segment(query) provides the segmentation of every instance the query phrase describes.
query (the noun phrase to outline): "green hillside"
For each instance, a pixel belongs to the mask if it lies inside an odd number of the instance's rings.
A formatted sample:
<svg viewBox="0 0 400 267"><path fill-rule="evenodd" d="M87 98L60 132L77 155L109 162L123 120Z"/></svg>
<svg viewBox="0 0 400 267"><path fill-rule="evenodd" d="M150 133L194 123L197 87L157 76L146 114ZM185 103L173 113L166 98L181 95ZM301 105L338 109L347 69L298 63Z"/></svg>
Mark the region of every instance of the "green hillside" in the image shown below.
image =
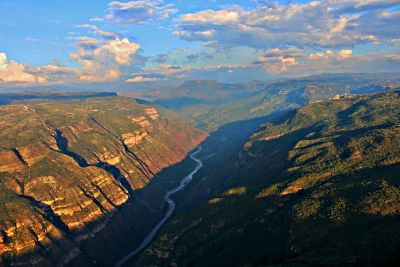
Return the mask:
<svg viewBox="0 0 400 267"><path fill-rule="evenodd" d="M400 237L400 91L361 96L312 104L286 114L259 128L248 141L234 162L225 164L217 176L207 179L218 179L222 176L228 177L217 193L203 205L192 211L178 216L165 226L154 243L141 254L137 266L202 266L329 265L343 265L374 266L386 264L393 264L399 260ZM198 190L199 195L206 193Z"/></svg>

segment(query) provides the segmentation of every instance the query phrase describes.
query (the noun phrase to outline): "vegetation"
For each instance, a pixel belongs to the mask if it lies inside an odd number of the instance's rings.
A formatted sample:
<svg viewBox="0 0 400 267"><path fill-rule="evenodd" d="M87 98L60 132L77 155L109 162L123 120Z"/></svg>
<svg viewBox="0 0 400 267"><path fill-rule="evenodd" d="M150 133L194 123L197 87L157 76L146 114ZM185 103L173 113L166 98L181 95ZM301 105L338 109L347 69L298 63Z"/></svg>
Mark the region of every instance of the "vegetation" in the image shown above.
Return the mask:
<svg viewBox="0 0 400 267"><path fill-rule="evenodd" d="M54 101L32 104L3 105L0 109L0 265L18 264L27 265L33 262L39 266L54 266L78 258L75 264L84 266L91 262L91 257L100 258L112 264L129 249L132 243L143 237L137 231L149 228L163 213L163 190L169 190L179 178L169 174L169 179L164 180L161 188L148 185L156 177L160 179L159 175L168 167L179 162L206 137L205 133L186 124L167 111L138 103L132 99L121 97L109 97L105 98L93 98L76 101ZM112 216L117 223L101 232L113 242L116 230L124 226L125 230L120 232L119 245L113 249L103 247L112 242L99 242L105 245L94 244L88 245L84 242L105 227ZM125 217L122 222L114 218L117 210ZM141 191L140 202L135 199ZM75 253L77 257L69 257L70 253ZM82 250L86 253L73 252ZM146 185L149 191L143 189Z"/></svg>
<svg viewBox="0 0 400 267"><path fill-rule="evenodd" d="M400 182L398 175L400 167L400 91L353 97L312 104L286 114L260 127L247 142L233 164L226 167L216 175L208 178L218 180L220 175L228 177L217 193L209 197L209 201L191 212L178 216L162 229L157 240L141 255L137 265L182 266L250 266L279 265L374 265L393 264L399 260L400 240Z"/></svg>

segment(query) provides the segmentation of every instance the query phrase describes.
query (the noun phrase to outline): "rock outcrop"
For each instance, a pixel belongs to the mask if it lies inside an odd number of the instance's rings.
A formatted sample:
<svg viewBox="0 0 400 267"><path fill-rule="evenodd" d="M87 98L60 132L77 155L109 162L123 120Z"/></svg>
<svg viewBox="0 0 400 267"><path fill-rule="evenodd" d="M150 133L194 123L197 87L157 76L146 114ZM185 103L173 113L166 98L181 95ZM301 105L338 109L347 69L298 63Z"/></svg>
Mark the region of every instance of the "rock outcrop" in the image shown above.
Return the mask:
<svg viewBox="0 0 400 267"><path fill-rule="evenodd" d="M0 219L0 264L20 263L41 266L45 265L66 264L79 253L79 244L102 229L114 215L119 207L129 202L132 197L133 192L147 185L158 172L184 159L188 153L206 137L204 133L176 119L165 118L154 108L140 105L131 99L115 97L107 99L95 99L78 102L41 104L29 105L27 109L20 105L0 107L0 199L1 214Z"/></svg>

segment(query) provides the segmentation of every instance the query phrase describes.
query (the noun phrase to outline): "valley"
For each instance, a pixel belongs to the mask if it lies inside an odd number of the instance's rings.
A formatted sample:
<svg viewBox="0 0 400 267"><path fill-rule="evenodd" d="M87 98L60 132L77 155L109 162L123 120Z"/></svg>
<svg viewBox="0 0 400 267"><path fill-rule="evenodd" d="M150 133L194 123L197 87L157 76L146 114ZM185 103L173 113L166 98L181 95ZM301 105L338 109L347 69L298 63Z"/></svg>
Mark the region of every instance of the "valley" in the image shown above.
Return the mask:
<svg viewBox="0 0 400 267"><path fill-rule="evenodd" d="M61 99L45 96L35 100L20 98L19 103L0 106L1 124L0 156L3 163L0 168L1 194L0 203L6 212L1 215L1 265L66 266L193 266L300 264L363 264L366 260L379 263L384 254L387 263L397 261L391 250L400 247L396 238L399 201L397 179L391 174L398 173L398 81L396 77L382 79L364 78L356 82L354 76L334 80L328 75L307 78L247 85L221 85L217 83L193 81L196 85L195 95L188 89L185 97L204 101L181 101L181 95L175 100L185 107L172 106L160 98L152 101L91 93L84 96L71 94L72 99ZM208 88L202 96L202 86L220 87L221 95L212 100L206 98ZM347 238L349 231L362 245L353 244L344 252L340 249L350 242ZM373 247L383 235L381 250L372 254ZM372 225L377 238L363 234Z"/></svg>
<svg viewBox="0 0 400 267"><path fill-rule="evenodd" d="M248 140L236 157L219 173L209 178L227 177L206 203L200 205L192 211L179 215L162 229L157 240L141 254L137 266L218 266L226 264L230 266L257 265L267 266L272 265L344 265L348 264L363 265L393 264L399 260L397 252L400 247L398 218L400 205L398 176L399 168L399 91L394 91L312 104L283 115L261 126ZM192 190L193 194L203 195L202 190Z"/></svg>
<svg viewBox="0 0 400 267"><path fill-rule="evenodd" d="M400 266L400 0L220 0L204 1L148 0L68 0L0 0L0 267L317 267L384 267Z"/></svg>
<svg viewBox="0 0 400 267"><path fill-rule="evenodd" d="M168 208L166 213L162 219L156 225L152 230L146 237L142 242L139 247L127 255L117 262L116 267L121 266L149 245L162 226L164 225L171 216L175 209L176 203L170 198L175 194L180 191L181 191L193 180L193 176L204 166L201 160L195 157L201 150L200 146L198 150L190 154L190 158L196 162L195 169L192 171L180 181L179 185L173 189L169 191L164 195L164 200L168 203Z"/></svg>
<svg viewBox="0 0 400 267"><path fill-rule="evenodd" d="M52 265L57 262L66 264L83 253L81 247L86 240L106 227L108 221L134 198L133 193L146 186L162 170L179 162L206 137L205 133L170 117L164 120L155 108L140 106L131 99L115 97L113 98L85 100L81 102L57 102L29 105L12 105L1 107L2 124L0 157L2 161L0 172L1 184L0 196L3 213L1 215L1 258L6 264L18 256L17 262L39 265ZM140 118L141 124L133 122L136 118ZM168 135L180 136L178 141ZM91 257L83 255L84 260Z"/></svg>

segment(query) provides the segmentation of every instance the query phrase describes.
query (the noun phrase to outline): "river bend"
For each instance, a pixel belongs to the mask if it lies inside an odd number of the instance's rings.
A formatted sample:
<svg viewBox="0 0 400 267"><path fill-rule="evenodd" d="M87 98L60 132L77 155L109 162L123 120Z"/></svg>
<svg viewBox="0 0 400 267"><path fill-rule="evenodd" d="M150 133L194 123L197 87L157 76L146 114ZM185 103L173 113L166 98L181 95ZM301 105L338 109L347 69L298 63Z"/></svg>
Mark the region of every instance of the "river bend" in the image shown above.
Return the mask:
<svg viewBox="0 0 400 267"><path fill-rule="evenodd" d="M173 189L169 191L164 195L164 199L168 205L168 209L163 217L154 227L148 234L137 248L119 260L113 267L119 267L123 265L127 261L134 256L144 249L149 244L160 229L171 216L176 207L176 203L171 198L171 196L182 190L193 180L193 176L203 167L203 162L195 156L201 151L201 146L197 150L189 155L191 159L193 159L196 163L195 169L181 180L179 185Z"/></svg>

